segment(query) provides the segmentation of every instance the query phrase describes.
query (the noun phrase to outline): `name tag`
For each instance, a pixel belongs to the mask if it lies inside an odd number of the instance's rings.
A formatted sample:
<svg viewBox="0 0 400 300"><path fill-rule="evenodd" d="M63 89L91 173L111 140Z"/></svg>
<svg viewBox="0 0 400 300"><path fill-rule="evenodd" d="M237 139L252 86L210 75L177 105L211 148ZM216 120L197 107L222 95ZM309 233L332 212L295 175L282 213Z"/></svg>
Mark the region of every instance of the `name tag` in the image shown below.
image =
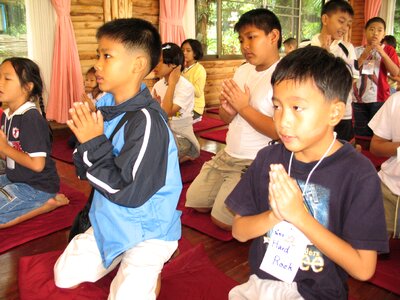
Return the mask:
<svg viewBox="0 0 400 300"><path fill-rule="evenodd" d="M397 162L400 162L400 145L397 149Z"/></svg>
<svg viewBox="0 0 400 300"><path fill-rule="evenodd" d="M375 62L374 60L366 60L363 62L362 71L361 73L365 75L373 75L374 72Z"/></svg>
<svg viewBox="0 0 400 300"><path fill-rule="evenodd" d="M6 161L7 168L11 170L15 168L15 161L12 159L8 157L7 156Z"/></svg>
<svg viewBox="0 0 400 300"><path fill-rule="evenodd" d="M260 269L287 283L292 283L295 276L301 264L307 245L309 241L304 234L291 224L285 221L282 221L271 230L271 234L269 244L260 267Z"/></svg>

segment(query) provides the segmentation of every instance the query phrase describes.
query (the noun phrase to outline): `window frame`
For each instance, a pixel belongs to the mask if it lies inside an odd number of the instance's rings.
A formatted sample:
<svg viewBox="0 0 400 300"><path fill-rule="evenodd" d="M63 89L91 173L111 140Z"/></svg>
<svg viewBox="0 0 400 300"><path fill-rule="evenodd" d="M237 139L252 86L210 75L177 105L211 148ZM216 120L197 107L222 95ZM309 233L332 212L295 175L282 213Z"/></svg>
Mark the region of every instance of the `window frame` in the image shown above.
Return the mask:
<svg viewBox="0 0 400 300"><path fill-rule="evenodd" d="M217 38L216 42L217 46L217 54L204 54L203 60L213 60L217 59L224 60L228 60L243 59L243 56L240 54L221 54L222 50L222 2L227 0L215 0L216 6L217 21L216 22L216 34ZM297 11L298 15L291 14L291 15L287 14L283 14L284 17L290 17L292 20L292 24L295 24L296 18L297 20L296 29L296 33L295 38L299 39L301 34L302 10L302 6L303 0L298 0L298 7L290 7L293 12ZM267 7L268 9L267 1L263 0L262 7ZM195 18L197 22L197 8L195 12L196 17ZM320 0L322 6L325 0ZM277 14L279 18L282 16ZM198 33L196 29L196 36ZM292 0L295 2L297 0Z"/></svg>

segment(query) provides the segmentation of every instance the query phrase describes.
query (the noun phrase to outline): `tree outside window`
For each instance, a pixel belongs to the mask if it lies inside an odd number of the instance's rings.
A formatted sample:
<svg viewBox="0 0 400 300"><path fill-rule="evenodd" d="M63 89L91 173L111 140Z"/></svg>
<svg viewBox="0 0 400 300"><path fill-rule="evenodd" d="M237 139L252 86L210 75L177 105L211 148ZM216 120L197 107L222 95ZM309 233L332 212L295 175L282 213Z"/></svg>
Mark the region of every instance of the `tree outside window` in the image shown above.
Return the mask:
<svg viewBox="0 0 400 300"><path fill-rule="evenodd" d="M322 0L196 0L196 29L197 39L202 43L205 54L209 57L233 58L240 56L240 47L237 34L233 30L235 24L243 13L255 8L266 7L275 13L280 20L282 28L282 35L283 39L290 37L296 37L299 41L310 38L320 30L320 13Z"/></svg>
<svg viewBox="0 0 400 300"><path fill-rule="evenodd" d="M396 49L397 53L400 53L400 0L396 0L395 14L394 19L394 28L393 32L397 42L397 47Z"/></svg>
<svg viewBox="0 0 400 300"><path fill-rule="evenodd" d="M0 62L4 60L5 58L13 56L27 56L26 19L25 3L24 0L0 0Z"/></svg>

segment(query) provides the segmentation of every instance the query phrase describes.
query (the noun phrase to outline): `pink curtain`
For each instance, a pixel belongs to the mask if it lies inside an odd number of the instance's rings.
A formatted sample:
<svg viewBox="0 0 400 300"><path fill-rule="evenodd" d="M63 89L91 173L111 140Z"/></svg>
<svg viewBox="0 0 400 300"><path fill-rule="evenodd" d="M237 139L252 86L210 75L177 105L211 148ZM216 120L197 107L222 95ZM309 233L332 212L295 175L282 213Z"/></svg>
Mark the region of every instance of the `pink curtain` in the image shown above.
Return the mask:
<svg viewBox="0 0 400 300"><path fill-rule="evenodd" d="M365 0L364 9L364 24L370 19L373 17L377 17L381 6L382 0ZM363 35L363 39L362 44L365 45L366 43L365 32Z"/></svg>
<svg viewBox="0 0 400 300"><path fill-rule="evenodd" d="M49 100L47 108L47 119L54 120L60 123L65 123L68 119L68 111L74 101L80 100L84 91L83 84L83 80L76 42L70 15L70 0L50 0L55 9L58 17L57 23L53 57L53 61Z"/></svg>
<svg viewBox="0 0 400 300"><path fill-rule="evenodd" d="M160 15L159 19L160 29L161 38L163 43L170 42L176 43L179 47L185 39L185 35L183 27L182 22L183 17L187 0L160 0Z"/></svg>

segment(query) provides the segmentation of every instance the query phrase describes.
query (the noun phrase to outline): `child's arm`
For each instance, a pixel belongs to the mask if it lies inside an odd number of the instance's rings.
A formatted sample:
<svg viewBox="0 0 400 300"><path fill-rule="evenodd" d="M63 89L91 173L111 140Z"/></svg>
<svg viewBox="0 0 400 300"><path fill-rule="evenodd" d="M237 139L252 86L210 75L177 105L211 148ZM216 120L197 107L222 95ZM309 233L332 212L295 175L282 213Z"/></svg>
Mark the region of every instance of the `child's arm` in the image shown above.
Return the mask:
<svg viewBox="0 0 400 300"><path fill-rule="evenodd" d="M385 52L383 47L382 46L378 44L379 45L374 44L373 46L379 53L380 54L384 64L385 65L387 70L392 76L396 76L399 75L399 71L398 60L397 63L392 59L397 59L397 55L395 52L394 55L396 55L396 58L392 58ZM389 46L384 46L387 47Z"/></svg>
<svg viewBox="0 0 400 300"><path fill-rule="evenodd" d="M206 82L206 72L204 68L199 68L197 74L196 72L196 77L194 81L194 82L191 83L193 84L195 97L201 97L204 92L204 90Z"/></svg>
<svg viewBox="0 0 400 300"><path fill-rule="evenodd" d="M2 158L8 157L14 160L18 164L27 168L35 172L40 172L44 169L45 165L45 157L41 156L42 157L31 157L26 153L13 148L13 147L8 144L6 134L0 129L0 147L1 151L0 151Z"/></svg>
<svg viewBox="0 0 400 300"><path fill-rule="evenodd" d="M278 217L274 215L273 211L269 210L257 215L245 216L235 215L233 222L232 229L232 236L236 239L241 242L245 242L263 235L267 232L273 227L281 221Z"/></svg>
<svg viewBox="0 0 400 300"><path fill-rule="evenodd" d="M161 106L165 112L166 112L169 117L175 116L175 115L181 108L181 107L173 103L173 101L176 85L179 81L181 72L180 71L180 66L177 66L170 74L168 80L168 85L167 90L163 99L162 98Z"/></svg>
<svg viewBox="0 0 400 300"><path fill-rule="evenodd" d="M385 139L374 134L371 141L370 149L371 153L372 153L378 156L388 157L397 155L397 148L400 147L400 142L394 142L390 140Z"/></svg>
<svg viewBox="0 0 400 300"><path fill-rule="evenodd" d="M271 165L270 178L270 204L273 211L278 215L298 228L317 248L334 262L344 269L350 275L359 280L367 280L372 277L375 271L377 256L376 251L355 249L347 242L334 234L322 225L307 212L303 203L303 198L300 189L294 180L288 176L282 165Z"/></svg>
<svg viewBox="0 0 400 300"><path fill-rule="evenodd" d="M232 80L225 80L223 83L222 95L237 112L255 129L259 132L273 139L277 139L279 138L276 132L274 124L272 118L265 115L253 108L249 103L250 99L250 91L246 85L244 93L239 87L235 81L231 79Z"/></svg>

